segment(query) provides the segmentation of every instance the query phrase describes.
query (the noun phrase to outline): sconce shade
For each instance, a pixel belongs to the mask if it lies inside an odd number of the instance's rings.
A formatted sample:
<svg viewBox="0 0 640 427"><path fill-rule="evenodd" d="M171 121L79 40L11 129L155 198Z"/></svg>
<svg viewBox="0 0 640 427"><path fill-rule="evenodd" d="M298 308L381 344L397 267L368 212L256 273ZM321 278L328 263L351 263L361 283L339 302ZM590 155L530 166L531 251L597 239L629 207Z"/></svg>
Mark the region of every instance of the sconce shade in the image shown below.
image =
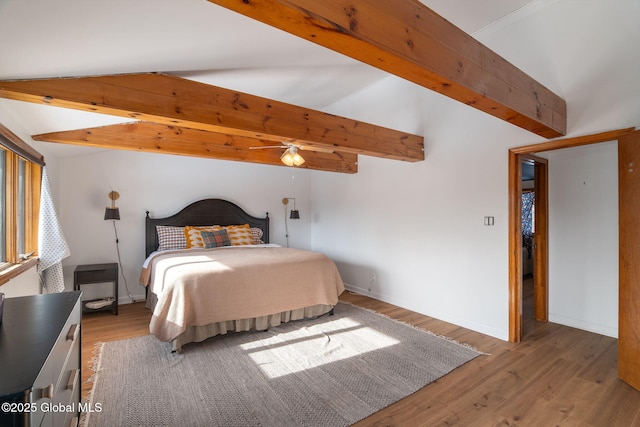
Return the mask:
<svg viewBox="0 0 640 427"><path fill-rule="evenodd" d="M105 211L104 220L120 220L119 208L109 208L107 207Z"/></svg>
<svg viewBox="0 0 640 427"><path fill-rule="evenodd" d="M120 197L119 193L115 191L111 191L108 196L111 201L111 207L106 207L105 213L104 220L120 220L119 209L115 205L115 201Z"/></svg>
<svg viewBox="0 0 640 427"><path fill-rule="evenodd" d="M291 145L283 154L281 157L281 161L288 166L298 166L302 165L305 161L303 157L298 153L297 147Z"/></svg>
<svg viewBox="0 0 640 427"><path fill-rule="evenodd" d="M299 210L295 210L295 209L290 211L290 219L300 219L300 217Z"/></svg>

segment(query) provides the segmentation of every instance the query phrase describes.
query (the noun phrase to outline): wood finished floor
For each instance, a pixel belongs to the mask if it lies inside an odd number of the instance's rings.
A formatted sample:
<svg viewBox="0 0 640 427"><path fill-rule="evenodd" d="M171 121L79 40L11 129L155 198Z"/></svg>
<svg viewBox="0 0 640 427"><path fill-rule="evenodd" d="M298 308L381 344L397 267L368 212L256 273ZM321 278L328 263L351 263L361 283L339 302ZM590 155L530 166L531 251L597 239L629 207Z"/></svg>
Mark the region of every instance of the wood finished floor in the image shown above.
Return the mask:
<svg viewBox="0 0 640 427"><path fill-rule="evenodd" d="M599 335L551 323L541 323L530 320L524 321L525 337L522 343L516 344L506 342L382 302L361 295L345 292L340 299L471 345L488 354L477 358L417 392L360 422L356 426L607 426L640 426L640 393L616 378L617 340ZM90 365L96 342L118 340L147 335L150 313L141 302L121 306L118 317L106 312L88 314L83 317L82 339L83 377L82 396L86 397L92 386L87 381L91 374Z"/></svg>

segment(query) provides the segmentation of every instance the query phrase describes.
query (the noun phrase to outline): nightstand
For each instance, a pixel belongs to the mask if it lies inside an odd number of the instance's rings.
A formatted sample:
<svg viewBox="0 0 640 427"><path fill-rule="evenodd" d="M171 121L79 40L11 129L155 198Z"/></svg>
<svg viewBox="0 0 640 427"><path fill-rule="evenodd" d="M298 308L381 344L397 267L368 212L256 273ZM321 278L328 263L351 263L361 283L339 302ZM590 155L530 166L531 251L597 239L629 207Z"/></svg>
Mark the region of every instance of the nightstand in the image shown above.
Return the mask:
<svg viewBox="0 0 640 427"><path fill-rule="evenodd" d="M113 302L107 305L94 309L86 307L86 303L101 300L88 300L82 301L82 313L111 310L116 316L118 313L118 263L108 263L104 264L78 265L74 271L74 290L81 290L81 286L102 283L113 282Z"/></svg>

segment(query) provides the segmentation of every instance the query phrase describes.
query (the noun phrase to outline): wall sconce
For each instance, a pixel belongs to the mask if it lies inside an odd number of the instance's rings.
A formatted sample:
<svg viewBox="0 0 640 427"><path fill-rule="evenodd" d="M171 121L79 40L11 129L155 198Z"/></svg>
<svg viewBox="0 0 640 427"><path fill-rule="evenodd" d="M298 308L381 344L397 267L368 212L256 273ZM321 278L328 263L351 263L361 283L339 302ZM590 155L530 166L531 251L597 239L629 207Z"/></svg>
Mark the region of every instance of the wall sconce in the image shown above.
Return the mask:
<svg viewBox="0 0 640 427"><path fill-rule="evenodd" d="M305 160L298 152L298 147L290 144L281 157L281 161L288 166L299 166L303 164Z"/></svg>
<svg viewBox="0 0 640 427"><path fill-rule="evenodd" d="M111 200L111 207L107 207L105 211L104 220L120 220L119 208L115 207L115 202L119 197L119 193L115 191L111 191L108 196Z"/></svg>
<svg viewBox="0 0 640 427"><path fill-rule="evenodd" d="M117 229L115 220L120 220L119 208L115 207L115 201L120 197L119 193L115 191L110 191L108 196L111 201L111 206L106 208L105 211L104 220L113 220L113 225L115 238L117 257L118 260L119 272L124 280L125 286L129 297L134 304L136 302L129 289L127 279L122 264L119 247L119 241ZM97 302L99 308L103 304L110 304L109 300L104 300L101 302Z"/></svg>
<svg viewBox="0 0 640 427"><path fill-rule="evenodd" d="M292 219L300 219L300 217L299 210L296 209L295 204L295 198L283 198L282 201L283 205L285 205L285 218L286 216L286 209L289 202L289 200L293 200L294 206L292 210L291 209L289 218Z"/></svg>

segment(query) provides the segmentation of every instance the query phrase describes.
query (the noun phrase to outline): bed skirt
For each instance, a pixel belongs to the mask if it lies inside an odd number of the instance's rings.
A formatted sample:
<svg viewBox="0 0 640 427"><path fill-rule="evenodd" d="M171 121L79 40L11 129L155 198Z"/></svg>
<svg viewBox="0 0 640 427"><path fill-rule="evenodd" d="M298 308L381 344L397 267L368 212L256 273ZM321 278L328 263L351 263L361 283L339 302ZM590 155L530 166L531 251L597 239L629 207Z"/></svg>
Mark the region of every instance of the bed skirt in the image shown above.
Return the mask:
<svg viewBox="0 0 640 427"><path fill-rule="evenodd" d="M238 332L254 330L264 330L292 321L317 317L330 312L335 306L320 304L312 306L254 318L226 321L200 326L188 326L182 334L172 341L172 351L180 351L183 345L193 342L200 342L212 337L219 335L223 335L229 332ZM153 310L157 301L156 295L150 292L147 298L146 307Z"/></svg>
<svg viewBox="0 0 640 427"><path fill-rule="evenodd" d="M229 332L237 332L255 330L262 331L280 325L281 323L315 317L325 314L331 311L334 306L322 305L315 305L317 306L308 307L250 319L235 320L222 322L201 326L189 326L179 337L172 341L172 351L179 351L183 345L192 342L200 342L217 335L223 335Z"/></svg>

